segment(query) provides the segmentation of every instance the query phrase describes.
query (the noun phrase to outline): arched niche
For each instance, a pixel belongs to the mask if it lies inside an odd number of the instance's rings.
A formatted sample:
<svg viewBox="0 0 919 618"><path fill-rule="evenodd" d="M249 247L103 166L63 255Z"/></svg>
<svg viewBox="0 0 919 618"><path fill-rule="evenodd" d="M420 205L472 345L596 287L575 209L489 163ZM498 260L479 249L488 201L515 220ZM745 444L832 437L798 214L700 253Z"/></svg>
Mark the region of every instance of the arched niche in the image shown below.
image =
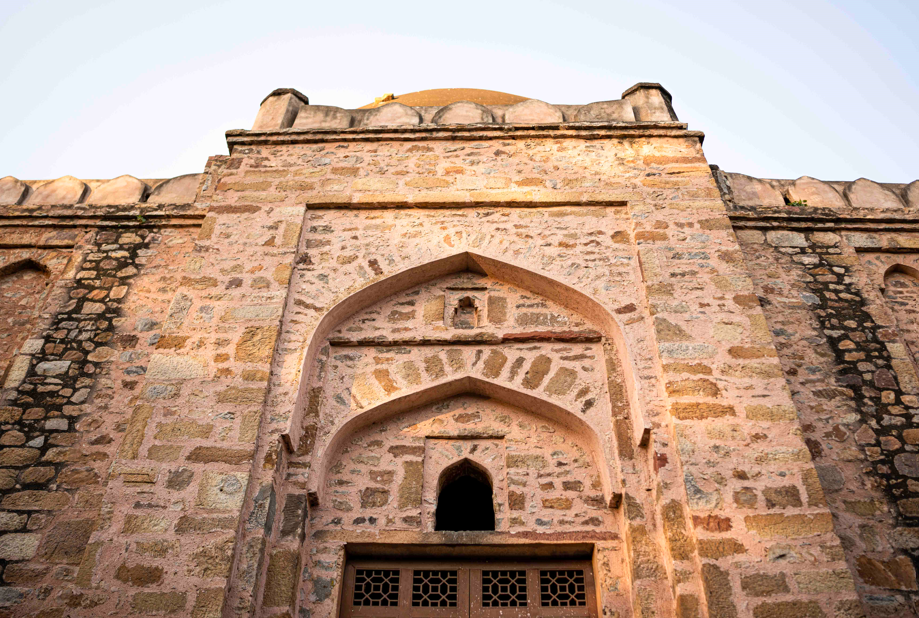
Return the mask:
<svg viewBox="0 0 919 618"><path fill-rule="evenodd" d="M353 437L373 426L425 406L467 394L476 395L506 403L550 424L577 436L594 458L604 504L616 506L621 498L621 490L611 439L603 435L580 415L543 398L474 376L466 376L428 385L401 394L368 409L361 410L342 420L330 433L328 438L318 440L314 447L308 489L320 506L328 499L330 471L339 453L352 441Z"/></svg>
<svg viewBox="0 0 919 618"><path fill-rule="evenodd" d="M18 260L0 267L0 383L5 380L8 366L17 352L28 337L33 327L34 320L45 298L51 278L50 269L35 259L27 258Z"/></svg>
<svg viewBox="0 0 919 618"><path fill-rule="evenodd" d="M304 420L310 400L309 391L318 353L327 343L330 333L351 316L382 300L399 292L438 278L465 271L487 275L496 279L513 282L517 286L543 296L578 313L597 326L603 334L613 342L623 374L622 380L634 426L639 427L644 424L637 417L640 413L634 378L634 369L620 325L608 309L591 296L550 276L526 267L473 252L462 252L429 261L375 281L358 290L348 293L325 313L314 329L308 342L301 372L297 399L287 427L282 437L288 449L295 452L304 435Z"/></svg>
<svg viewBox="0 0 919 618"><path fill-rule="evenodd" d="M493 496L494 492L492 479L486 468L469 458L464 458L446 467L439 476L436 490L435 531L496 531L496 517Z"/></svg>
<svg viewBox="0 0 919 618"><path fill-rule="evenodd" d="M886 290L891 280L910 278L917 284L919 284L919 269L902 263L897 263L892 265L891 265L884 271L883 280L883 288Z"/></svg>

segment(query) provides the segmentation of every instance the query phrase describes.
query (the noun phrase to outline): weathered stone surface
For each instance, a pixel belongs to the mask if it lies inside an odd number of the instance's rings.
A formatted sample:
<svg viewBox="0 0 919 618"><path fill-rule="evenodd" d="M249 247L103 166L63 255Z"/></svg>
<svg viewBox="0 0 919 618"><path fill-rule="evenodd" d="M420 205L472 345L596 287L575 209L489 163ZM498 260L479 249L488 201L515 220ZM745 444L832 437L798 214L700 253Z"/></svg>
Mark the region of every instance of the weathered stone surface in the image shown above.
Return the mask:
<svg viewBox="0 0 919 618"><path fill-rule="evenodd" d="M0 205L13 205L20 204L27 195L30 187L25 183L11 176L0 178Z"/></svg>
<svg viewBox="0 0 919 618"><path fill-rule="evenodd" d="M0 536L0 560L14 561L31 559L36 554L39 543L41 539L41 535L37 534L13 533Z"/></svg>
<svg viewBox="0 0 919 618"><path fill-rule="evenodd" d="M205 470L199 483L196 504L201 507L211 509L237 509L242 503L249 475L243 472L233 473L222 473L214 471Z"/></svg>
<svg viewBox="0 0 919 618"><path fill-rule="evenodd" d="M30 205L67 205L81 203L88 191L87 185L80 180L71 176L65 176L35 187L26 202Z"/></svg>
<svg viewBox="0 0 919 618"><path fill-rule="evenodd" d="M298 567L299 557L296 552L289 550L280 550L271 554L269 561L263 603L267 607L288 607L293 600L298 579Z"/></svg>
<svg viewBox="0 0 919 618"><path fill-rule="evenodd" d="M730 181L735 203L746 206L758 206L774 208L783 208L785 204L782 194L776 189L764 181L740 174L730 174Z"/></svg>
<svg viewBox="0 0 919 618"><path fill-rule="evenodd" d="M146 374L147 380L156 381L190 380L207 376L207 365L204 359L195 357L160 354L152 354Z"/></svg>
<svg viewBox="0 0 919 618"><path fill-rule="evenodd" d="M186 174L162 182L154 187L147 198L146 202L152 204L189 204L194 202L197 192L198 187L202 180L204 174Z"/></svg>
<svg viewBox="0 0 919 618"><path fill-rule="evenodd" d="M433 117L434 124L460 124L491 123L495 121L494 116L491 111L487 107L468 101L457 101L441 108Z"/></svg>
<svg viewBox="0 0 919 618"><path fill-rule="evenodd" d="M277 329L271 325L266 327L247 327L236 343L235 357L238 362L261 363L270 362L277 334Z"/></svg>
<svg viewBox="0 0 919 618"><path fill-rule="evenodd" d="M806 176L801 176L785 190L785 195L790 202L806 202L806 206L812 208L828 208L840 210L846 208L847 204L840 194L830 185L819 180Z"/></svg>
<svg viewBox="0 0 919 618"><path fill-rule="evenodd" d="M353 121L351 113L341 108L332 106L309 105L305 105L300 107L292 126L295 129L345 129L350 127Z"/></svg>
<svg viewBox="0 0 919 618"><path fill-rule="evenodd" d="M579 122L634 122L636 119L631 103L625 99L595 102L579 108L574 119Z"/></svg>
<svg viewBox="0 0 919 618"><path fill-rule="evenodd" d="M514 105L506 110L504 119L504 123L517 124L557 123L563 121L563 114L559 109L547 103L537 100L531 99Z"/></svg>
<svg viewBox="0 0 919 618"><path fill-rule="evenodd" d="M361 124L362 127L397 126L408 126L420 124L422 119L420 114L412 108L397 102L393 102L370 110L364 117Z"/></svg>
<svg viewBox="0 0 919 618"><path fill-rule="evenodd" d="M134 204L142 201L149 188L145 183L130 175L124 175L106 182L94 189L87 200L89 204L100 205Z"/></svg>
<svg viewBox="0 0 919 618"><path fill-rule="evenodd" d="M879 184L864 178L860 178L846 186L843 194L853 208L876 210L900 210L905 209L905 205L896 194Z"/></svg>

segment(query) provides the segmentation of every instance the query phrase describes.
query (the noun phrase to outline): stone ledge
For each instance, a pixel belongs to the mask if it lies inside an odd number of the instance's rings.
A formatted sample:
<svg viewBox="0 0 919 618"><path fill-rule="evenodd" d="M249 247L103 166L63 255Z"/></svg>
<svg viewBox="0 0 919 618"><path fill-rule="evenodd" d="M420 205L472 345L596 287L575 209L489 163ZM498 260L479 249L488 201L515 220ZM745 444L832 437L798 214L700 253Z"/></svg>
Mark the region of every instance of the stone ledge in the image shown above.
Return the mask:
<svg viewBox="0 0 919 618"><path fill-rule="evenodd" d="M535 124L423 125L369 127L342 129L289 129L269 131L230 130L226 132L227 141L231 154L235 146L250 145L274 145L342 141L346 142L365 141L484 140L518 138L522 139L575 137L581 139L607 139L617 137L689 137L704 140L704 132L687 130L687 123L677 122L563 122L559 123Z"/></svg>

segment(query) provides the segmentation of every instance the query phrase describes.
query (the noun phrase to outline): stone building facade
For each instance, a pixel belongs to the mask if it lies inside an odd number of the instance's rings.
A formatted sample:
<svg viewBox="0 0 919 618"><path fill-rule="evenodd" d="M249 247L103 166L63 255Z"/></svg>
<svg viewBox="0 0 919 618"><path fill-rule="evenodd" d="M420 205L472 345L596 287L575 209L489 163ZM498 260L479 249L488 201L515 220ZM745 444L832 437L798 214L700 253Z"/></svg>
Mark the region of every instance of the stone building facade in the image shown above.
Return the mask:
<svg viewBox="0 0 919 618"><path fill-rule="evenodd" d="M373 617L840 618L919 615L919 318L919 185L761 179L720 171L702 153L703 134L678 121L666 89L642 82L614 101L561 106L489 91L445 90L385 98L357 111L313 104L292 88L274 91L263 101L252 129L228 131L229 156L211 156L202 172L172 179L0 179L0 615L20 617L111 616L349 618Z"/></svg>

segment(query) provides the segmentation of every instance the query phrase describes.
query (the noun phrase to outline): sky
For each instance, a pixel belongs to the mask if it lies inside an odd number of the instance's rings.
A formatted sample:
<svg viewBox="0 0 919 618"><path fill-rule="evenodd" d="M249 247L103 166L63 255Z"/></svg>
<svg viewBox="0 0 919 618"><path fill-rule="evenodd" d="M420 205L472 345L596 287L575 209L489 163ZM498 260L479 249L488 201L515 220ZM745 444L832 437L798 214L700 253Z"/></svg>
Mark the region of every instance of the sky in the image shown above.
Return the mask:
<svg viewBox="0 0 919 618"><path fill-rule="evenodd" d="M706 134L704 148L709 161L728 171L768 178L870 179L881 182L910 182L919 176L919 0L766 0L672 0L552 2L547 0L379 1L250 1L160 0L156 1L1 0L0 9L0 175L36 180L67 175L102 179L127 174L143 178L161 178L202 171L209 155L227 154L225 130L251 127L263 97L277 87L295 87L315 104L358 107L380 95L454 86L498 90L558 104L580 104L617 98L636 82L661 82L671 93L678 118Z"/></svg>

